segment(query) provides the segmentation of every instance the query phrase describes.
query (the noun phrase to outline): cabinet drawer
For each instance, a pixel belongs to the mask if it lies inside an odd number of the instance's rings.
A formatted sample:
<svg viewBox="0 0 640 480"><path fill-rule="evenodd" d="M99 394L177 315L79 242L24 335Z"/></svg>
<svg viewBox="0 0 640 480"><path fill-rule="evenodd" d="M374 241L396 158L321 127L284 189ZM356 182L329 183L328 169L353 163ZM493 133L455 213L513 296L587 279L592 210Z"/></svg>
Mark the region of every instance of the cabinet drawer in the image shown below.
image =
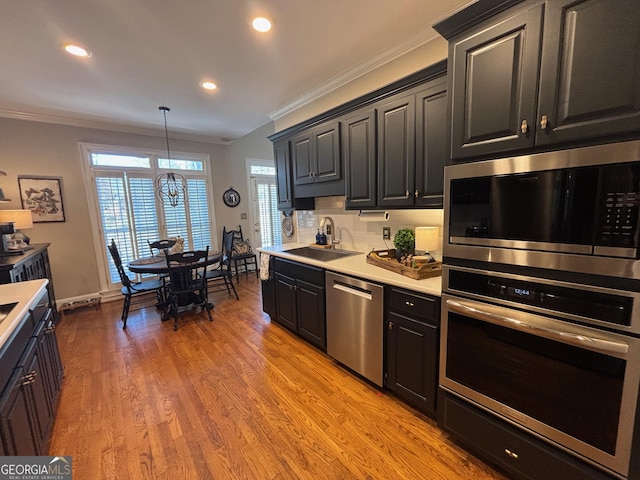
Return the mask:
<svg viewBox="0 0 640 480"><path fill-rule="evenodd" d="M23 353L35 327L35 324L32 313L28 313L23 319L21 324L16 328L11 336L0 349L0 380L0 394L3 389Z"/></svg>
<svg viewBox="0 0 640 480"><path fill-rule="evenodd" d="M404 313L416 318L422 319L439 325L440 307L440 298L419 294L390 286L388 300L389 309L398 312Z"/></svg>
<svg viewBox="0 0 640 480"><path fill-rule="evenodd" d="M276 257L275 264L275 271L283 274L297 280L302 280L322 287L325 283L324 278L324 269L318 267L306 265L296 262Z"/></svg>
<svg viewBox="0 0 640 480"><path fill-rule="evenodd" d="M542 480L583 480L587 478L591 480L610 480L614 478L586 464L489 415L456 397L443 393L440 399L438 421L440 427L451 433L472 449L505 469L519 479Z"/></svg>

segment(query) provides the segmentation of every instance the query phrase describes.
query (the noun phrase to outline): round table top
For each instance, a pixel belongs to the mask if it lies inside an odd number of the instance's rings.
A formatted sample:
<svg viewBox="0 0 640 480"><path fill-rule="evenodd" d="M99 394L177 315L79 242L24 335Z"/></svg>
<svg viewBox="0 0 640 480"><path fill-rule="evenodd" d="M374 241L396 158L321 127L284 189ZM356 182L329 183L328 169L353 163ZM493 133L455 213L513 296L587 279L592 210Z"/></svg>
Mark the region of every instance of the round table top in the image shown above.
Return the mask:
<svg viewBox="0 0 640 480"><path fill-rule="evenodd" d="M127 268L134 273L161 274L170 272L164 255L157 255L157 256L137 258L127 263ZM209 265L214 264L220 261L222 257L222 253L218 252L214 252L209 254L206 264Z"/></svg>

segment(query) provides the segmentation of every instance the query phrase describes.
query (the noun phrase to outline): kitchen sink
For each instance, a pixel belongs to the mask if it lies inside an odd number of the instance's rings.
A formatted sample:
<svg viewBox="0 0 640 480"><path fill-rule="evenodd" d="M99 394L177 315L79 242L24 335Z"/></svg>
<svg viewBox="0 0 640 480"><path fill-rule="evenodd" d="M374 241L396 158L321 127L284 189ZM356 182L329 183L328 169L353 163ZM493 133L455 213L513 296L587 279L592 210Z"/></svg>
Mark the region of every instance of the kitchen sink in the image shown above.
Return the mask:
<svg viewBox="0 0 640 480"><path fill-rule="evenodd" d="M0 307L0 323L6 319L13 309L17 304L17 302L13 302L15 303L5 304L1 304Z"/></svg>
<svg viewBox="0 0 640 480"><path fill-rule="evenodd" d="M300 247L284 251L283 253L286 253L296 255L321 261L330 261L354 255L360 254L360 252L338 249L322 249L311 247Z"/></svg>

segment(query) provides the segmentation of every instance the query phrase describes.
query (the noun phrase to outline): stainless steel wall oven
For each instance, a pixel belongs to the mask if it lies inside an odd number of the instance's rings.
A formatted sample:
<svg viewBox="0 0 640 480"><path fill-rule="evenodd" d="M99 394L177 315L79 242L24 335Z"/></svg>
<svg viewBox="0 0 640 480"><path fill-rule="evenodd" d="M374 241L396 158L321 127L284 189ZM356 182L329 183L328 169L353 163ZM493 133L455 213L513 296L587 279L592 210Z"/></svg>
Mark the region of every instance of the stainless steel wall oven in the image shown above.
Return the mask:
<svg viewBox="0 0 640 480"><path fill-rule="evenodd" d="M557 447L617 477L628 478L632 453L636 451L640 376L640 263L639 259L640 142L622 143L445 167L445 214L440 383L442 389Z"/></svg>

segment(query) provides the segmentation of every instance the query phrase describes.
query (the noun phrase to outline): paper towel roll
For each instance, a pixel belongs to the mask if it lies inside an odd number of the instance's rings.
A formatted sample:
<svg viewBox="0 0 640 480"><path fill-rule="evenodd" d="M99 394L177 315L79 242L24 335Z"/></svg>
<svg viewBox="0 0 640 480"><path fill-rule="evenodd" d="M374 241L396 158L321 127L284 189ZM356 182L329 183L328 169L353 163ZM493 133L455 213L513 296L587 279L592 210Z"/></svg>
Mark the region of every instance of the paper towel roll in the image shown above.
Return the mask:
<svg viewBox="0 0 640 480"><path fill-rule="evenodd" d="M371 222L380 222L389 220L389 211L364 211L360 210L359 215L360 221Z"/></svg>

